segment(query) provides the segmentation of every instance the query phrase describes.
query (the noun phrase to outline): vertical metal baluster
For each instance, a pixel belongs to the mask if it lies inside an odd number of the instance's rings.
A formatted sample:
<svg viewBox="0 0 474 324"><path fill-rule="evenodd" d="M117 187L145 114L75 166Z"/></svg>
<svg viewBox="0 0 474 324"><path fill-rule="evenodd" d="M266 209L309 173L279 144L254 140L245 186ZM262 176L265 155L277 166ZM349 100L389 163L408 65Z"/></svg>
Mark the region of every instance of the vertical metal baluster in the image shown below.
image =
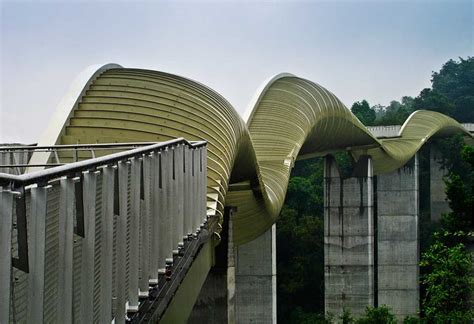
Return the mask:
<svg viewBox="0 0 474 324"><path fill-rule="evenodd" d="M58 221L58 245L59 249L58 262L58 298L57 319L58 323L72 323L72 318L73 290L72 284L73 266L73 250L74 210L75 206L74 201L74 180L70 178L61 178L60 183L59 220Z"/></svg>
<svg viewBox="0 0 474 324"><path fill-rule="evenodd" d="M201 215L200 217L199 212L199 205L200 207L199 200L199 153L198 149L194 149L193 152L193 199L194 203L193 212L193 220L194 218L193 227L193 232L199 233Z"/></svg>
<svg viewBox="0 0 474 324"><path fill-rule="evenodd" d="M197 165L198 178L197 183L198 181L197 187L198 185L198 205L197 212L199 215L199 227L201 227L205 224L203 224L204 220L203 221L204 216L202 212L203 202L204 197L203 196L203 189L202 184L203 186L202 175L203 175L202 168L202 157L203 159L202 152L202 147L199 147L197 151L198 155L198 167Z"/></svg>
<svg viewBox="0 0 474 324"><path fill-rule="evenodd" d="M113 272L112 268L113 262L113 226L114 204L114 168L111 166L105 166L103 170L102 201L102 233L103 239L101 249L101 271L100 290L101 294L100 303L100 323L110 323L112 316L112 282Z"/></svg>
<svg viewBox="0 0 474 324"><path fill-rule="evenodd" d="M9 323L10 309L11 280L12 262L11 250L12 244L11 238L12 236L12 221L14 204L13 203L13 195L11 192L0 189L0 218L1 222L0 231L0 307L0 323Z"/></svg>
<svg viewBox="0 0 474 324"><path fill-rule="evenodd" d="M6 153L2 151L0 151L0 165L4 165L8 163L5 162L5 158L6 154L5 156ZM5 169L7 168L0 167L0 172L5 173L9 173L9 171Z"/></svg>
<svg viewBox="0 0 474 324"><path fill-rule="evenodd" d="M149 284L154 285L158 283L158 251L159 243L158 245L159 234L158 236L159 222L159 178L159 156L158 152L152 152L151 157L151 166L152 170L150 183L151 183L152 202L151 223L151 235L150 239L151 249L150 253L149 274Z"/></svg>
<svg viewBox="0 0 474 324"><path fill-rule="evenodd" d="M142 297L148 297L149 291L148 272L150 241L149 234L151 203L150 180L151 170L151 158L145 154L143 157L143 176L144 214L140 218L140 232L141 230L140 245L141 252L140 259L140 265L141 275L139 283L140 295Z"/></svg>
<svg viewBox="0 0 474 324"><path fill-rule="evenodd" d="M204 146L200 148L200 185L199 183L201 195L200 199L201 199L200 211L201 215L200 215L202 224L207 222L206 197L206 192L207 188L206 183L206 147Z"/></svg>
<svg viewBox="0 0 474 324"><path fill-rule="evenodd" d="M15 165L15 168L18 175L21 175L22 173L21 169L18 166L19 162L17 160L16 155L19 153L15 153L13 150L12 153L12 159L13 163L11 164Z"/></svg>
<svg viewBox="0 0 474 324"><path fill-rule="evenodd" d="M185 160L184 186L184 236L189 237L192 232L192 222L191 218L192 214L191 203L191 167L192 163L191 158L191 152L190 147L186 145L184 150Z"/></svg>
<svg viewBox="0 0 474 324"><path fill-rule="evenodd" d="M47 187L37 187L31 189L31 202L30 241L30 265L28 283L28 290L29 292L27 310L27 323L43 323L44 317L44 309L45 255L46 222L47 204Z"/></svg>
<svg viewBox="0 0 474 324"><path fill-rule="evenodd" d="M191 231L190 231L193 237L195 236L195 229L196 206L195 183L194 179L195 179L194 175L195 171L195 160L194 158L195 154L195 150L193 146L190 150L190 158L191 162L190 171L190 197L189 195L191 209L190 218L190 227Z"/></svg>
<svg viewBox="0 0 474 324"><path fill-rule="evenodd" d="M119 197L119 213L117 221L117 236L116 240L117 248L116 246L117 260L116 268L117 278L117 299L115 319L116 323L122 323L125 321L126 299L126 293L125 289L126 281L126 253L127 243L126 239L127 233L127 213L128 205L127 207L128 185L128 166L126 162L120 161L118 164Z"/></svg>
<svg viewBox="0 0 474 324"><path fill-rule="evenodd" d="M171 247L173 255L178 255L178 237L177 233L178 217L177 198L176 200L177 188L177 170L176 166L177 154L177 148L172 146L171 152L172 156L171 161L171 172L170 193L169 202L171 222Z"/></svg>
<svg viewBox="0 0 474 324"><path fill-rule="evenodd" d="M54 152L55 159L57 164L58 164L62 163L60 161L60 157L59 159L58 153L56 149L54 149L53 154Z"/></svg>
<svg viewBox="0 0 474 324"><path fill-rule="evenodd" d="M208 154L207 150L207 146L204 147L203 155L204 153L203 164L203 169L204 175L203 173L204 189L204 216L207 222L208 219L207 216L207 183L208 179L207 174L207 154Z"/></svg>
<svg viewBox="0 0 474 324"><path fill-rule="evenodd" d="M164 251L167 263L173 263L172 246L172 236L171 232L172 228L172 204L171 200L172 186L172 152L167 148L163 151L162 164L163 165L162 172L163 179L162 182L162 188L164 196L164 210L163 217L161 222L164 227L164 236L162 241L161 241L164 246Z"/></svg>
<svg viewBox="0 0 474 324"><path fill-rule="evenodd" d="M130 235L131 239L130 244L130 281L128 293L128 312L134 311L138 311L139 277L139 233L140 211L140 198L141 164L139 159L136 157L131 160L131 210Z"/></svg>
<svg viewBox="0 0 474 324"><path fill-rule="evenodd" d="M83 179L83 197L84 219L84 233L85 235L82 241L82 262L81 269L82 273L81 280L81 297L80 314L82 323L93 323L94 281L94 271L95 231L96 206L97 176L96 172L85 172Z"/></svg>
<svg viewBox="0 0 474 324"><path fill-rule="evenodd" d="M174 202L176 205L176 226L175 230L176 234L176 238L175 239L177 243L179 248L181 248L184 246L183 237L183 231L184 203L184 184L183 163L184 145L179 145L175 150L175 186L176 190L174 198Z"/></svg>
<svg viewBox="0 0 474 324"><path fill-rule="evenodd" d="M166 153L160 150L159 159L160 168L159 171L159 187L160 197L159 202L158 217L159 221L158 236L159 241L158 246L158 270L159 274L165 274L165 264L167 255L166 244L166 238L168 234L166 229L167 205L167 197L165 191L166 186L165 181L165 177L167 176L166 157Z"/></svg>

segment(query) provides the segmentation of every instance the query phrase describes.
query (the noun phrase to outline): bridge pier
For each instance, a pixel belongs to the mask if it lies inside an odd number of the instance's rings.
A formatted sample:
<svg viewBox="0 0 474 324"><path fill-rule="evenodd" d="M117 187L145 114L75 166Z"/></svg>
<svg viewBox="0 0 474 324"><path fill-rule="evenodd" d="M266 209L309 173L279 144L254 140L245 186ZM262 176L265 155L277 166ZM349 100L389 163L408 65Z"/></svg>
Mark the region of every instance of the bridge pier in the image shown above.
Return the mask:
<svg viewBox="0 0 474 324"><path fill-rule="evenodd" d="M387 174L378 175L376 179L376 197L377 213L376 220L377 238L376 242L377 270L377 289L378 305L388 305L400 321L408 315L416 315L419 310L419 238L418 231L419 209L418 159L416 154L413 159L400 169Z"/></svg>
<svg viewBox="0 0 474 324"><path fill-rule="evenodd" d="M364 312L366 305L374 306L374 232L373 221L374 217L372 163L371 158L366 156L361 158L355 168L356 174L352 177L343 179L332 156L326 156L324 176L325 184L324 214L325 286L325 311L338 316L346 309L356 316Z"/></svg>
<svg viewBox="0 0 474 324"><path fill-rule="evenodd" d="M371 157L362 157L355 166L353 176L343 179L332 156L327 156L325 162L325 311L338 316L346 309L356 316L363 314L367 306L377 306L385 304L391 308L393 313L401 320L408 315L417 315L419 308L419 252L418 229L419 205L418 162L416 156L402 168L387 174L372 176Z"/></svg>
<svg viewBox="0 0 474 324"><path fill-rule="evenodd" d="M232 236L232 223L231 208L226 208L221 237L221 242L216 249L215 265L211 269L202 288L189 319L188 323L276 323L276 229L275 225L256 239L239 247L234 247Z"/></svg>
<svg viewBox="0 0 474 324"><path fill-rule="evenodd" d="M450 212L449 202L446 199L445 186L443 178L447 174L447 170L442 167L442 155L440 151L436 149L435 145L431 144L430 147L430 209L431 221L440 221L442 214Z"/></svg>
<svg viewBox="0 0 474 324"><path fill-rule="evenodd" d="M273 225L270 229L256 239L240 246L235 249L235 315L236 323L276 323L276 234L276 225Z"/></svg>
<svg viewBox="0 0 474 324"><path fill-rule="evenodd" d="M201 289L188 321L189 324L218 323L234 323L233 303L233 299L229 293L229 286L235 287L234 283L235 281L233 269L231 268L234 263L233 259L234 257L232 241L232 228L231 221L232 209L226 206L224 214L224 219L222 225L221 238L221 242L215 249L215 260L214 264L211 268Z"/></svg>

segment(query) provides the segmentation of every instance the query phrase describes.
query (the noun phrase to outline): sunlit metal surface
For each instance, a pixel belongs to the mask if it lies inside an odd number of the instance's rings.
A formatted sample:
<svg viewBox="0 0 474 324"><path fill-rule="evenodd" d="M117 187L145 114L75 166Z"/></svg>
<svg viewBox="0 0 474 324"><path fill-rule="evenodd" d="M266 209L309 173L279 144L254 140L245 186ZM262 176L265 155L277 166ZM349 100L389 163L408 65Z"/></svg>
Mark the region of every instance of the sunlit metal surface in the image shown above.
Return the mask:
<svg viewBox="0 0 474 324"><path fill-rule="evenodd" d="M391 171L405 164L430 137L435 135L444 136L467 131L453 119L433 111L419 111L412 114L403 125L397 138L377 139L364 126L342 103L335 95L316 83L288 74L277 75L264 84L257 94L246 115L246 122L242 119L229 102L216 92L202 84L186 78L158 71L123 68L117 65L106 65L91 75L77 99L65 101L54 118L57 122L48 131L40 145L157 141L164 141L181 136L189 140L208 140L208 197L217 198L217 204L213 204L214 213L221 217L225 204L238 207L234 217L234 239L236 244L241 244L255 238L268 229L275 221L283 205L291 169L298 156L317 156L340 150L348 150L356 160L363 154L373 156L375 174ZM40 164L50 158L50 155L37 156L33 154L32 163ZM239 183L240 190L229 190L229 185ZM78 92L77 85L73 93Z"/></svg>

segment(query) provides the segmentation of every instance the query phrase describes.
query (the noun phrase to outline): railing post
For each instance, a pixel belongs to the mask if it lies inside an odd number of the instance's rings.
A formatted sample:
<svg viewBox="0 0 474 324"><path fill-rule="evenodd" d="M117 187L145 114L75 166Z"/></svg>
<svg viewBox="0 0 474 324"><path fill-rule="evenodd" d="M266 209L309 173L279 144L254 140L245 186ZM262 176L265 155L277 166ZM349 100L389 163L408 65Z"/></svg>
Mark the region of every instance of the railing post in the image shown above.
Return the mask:
<svg viewBox="0 0 474 324"><path fill-rule="evenodd" d="M58 304L57 319L58 323L72 323L73 289L73 242L74 200L74 180L71 178L62 178L60 181L60 189L58 239L59 254L58 265Z"/></svg>
<svg viewBox="0 0 474 324"><path fill-rule="evenodd" d="M139 283L140 295L142 297L147 297L149 293L149 273L148 275L149 267L149 260L150 238L149 234L150 228L151 198L151 188L150 184L151 170L151 159L149 155L143 155L143 213L140 220L140 229L141 233L140 240L140 270L141 274Z"/></svg>
<svg viewBox="0 0 474 324"><path fill-rule="evenodd" d="M12 264L11 252L12 242L12 233L13 201L13 195L11 192L0 189L0 218L1 222L0 231L0 307L0 323L8 323L10 315L11 278Z"/></svg>
<svg viewBox="0 0 474 324"><path fill-rule="evenodd" d="M178 247L184 247L183 243L184 209L184 196L184 176L183 172L184 162L183 164L184 149L185 145L178 145L175 150L175 186L176 190L175 195L173 198L173 203L177 205L177 211L174 217L176 218L175 229L175 246L177 243Z"/></svg>
<svg viewBox="0 0 474 324"><path fill-rule="evenodd" d="M130 232L130 274L130 280L128 294L128 300L129 302L127 311L138 311L139 277L139 234L140 212L140 193L141 169L140 160L136 157L131 160L131 209Z"/></svg>
<svg viewBox="0 0 474 324"><path fill-rule="evenodd" d="M117 215L116 250L117 260L115 265L117 274L116 283L117 290L116 294L117 296L115 318L116 322L121 323L125 320L126 300L126 293L125 289L126 285L126 273L127 255L126 251L127 247L127 238L128 198L128 164L123 161L118 162L119 200L119 214Z"/></svg>
<svg viewBox="0 0 474 324"><path fill-rule="evenodd" d="M162 241L164 255L167 263L172 263L173 259L172 251L173 247L172 242L172 211L173 211L171 202L172 192L172 162L172 152L168 149L164 149L162 157L162 166L163 164L162 173L163 177L162 181L162 185L164 205L163 216L161 221L163 228L163 239L159 241Z"/></svg>
<svg viewBox="0 0 474 324"><path fill-rule="evenodd" d="M170 222L171 228L171 248L173 255L178 255L178 235L177 231L178 219L177 193L177 147L172 147L171 152L172 157L171 162L171 179L170 186L171 184L170 192L170 196L168 197L168 201L170 213L171 223Z"/></svg>
<svg viewBox="0 0 474 324"><path fill-rule="evenodd" d="M200 148L200 174L201 178L199 186L200 186L201 197L200 198L201 206L200 210L202 222L207 222L207 153L206 146L204 146Z"/></svg>
<svg viewBox="0 0 474 324"><path fill-rule="evenodd" d="M184 196L184 235L189 238L192 234L192 215L193 217L192 203L192 152L190 148L186 146L184 151L185 159L185 166L184 170L185 174L184 179L185 183Z"/></svg>
<svg viewBox="0 0 474 324"><path fill-rule="evenodd" d="M31 211L30 234L30 241L35 243L30 245L30 268L28 284L29 295L27 309L27 323L43 323L44 308L45 256L46 223L47 203L47 187L37 187L31 189Z"/></svg>
<svg viewBox="0 0 474 324"><path fill-rule="evenodd" d="M111 166L107 166L103 168L102 195L102 233L101 256L101 266L100 293L101 295L99 308L101 308L100 315L100 323L110 323L112 316L112 277L113 271L112 267L113 263L113 225L114 203L114 168Z"/></svg>
<svg viewBox="0 0 474 324"><path fill-rule="evenodd" d="M96 205L97 179L97 173L88 171L89 172L84 173L83 182L84 227L84 238L82 239L82 243L81 292L80 314L82 323L93 323L94 294L94 271L94 267L95 263L94 258L95 251Z"/></svg>
<svg viewBox="0 0 474 324"><path fill-rule="evenodd" d="M151 223L151 243L150 258L149 283L154 285L158 283L159 254L159 213L160 194L159 181L160 167L159 158L160 154L158 152L154 152L150 155L151 159L152 170L151 177L152 204Z"/></svg>
<svg viewBox="0 0 474 324"><path fill-rule="evenodd" d="M165 273L165 265L168 251L167 250L167 242L169 235L169 230L167 226L168 215L167 206L168 206L167 197L168 197L166 191L168 187L167 180L169 176L168 168L169 170L168 161L168 150L160 151L160 195L161 199L159 201L159 219L160 223L158 235L159 239L158 253L159 257L158 264L160 273Z"/></svg>
<svg viewBox="0 0 474 324"><path fill-rule="evenodd" d="M200 177L199 168L199 149L194 148L193 153L193 202L194 200L193 217L194 222L193 225L193 232L197 234L200 230L201 216L199 212L200 207L199 196L199 175Z"/></svg>

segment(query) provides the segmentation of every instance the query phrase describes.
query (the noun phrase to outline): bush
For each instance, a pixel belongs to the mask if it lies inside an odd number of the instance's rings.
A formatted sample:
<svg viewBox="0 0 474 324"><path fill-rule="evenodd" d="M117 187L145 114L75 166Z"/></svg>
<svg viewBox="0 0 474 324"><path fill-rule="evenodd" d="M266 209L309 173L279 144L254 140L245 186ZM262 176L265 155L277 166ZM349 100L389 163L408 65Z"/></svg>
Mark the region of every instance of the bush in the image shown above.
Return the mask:
<svg viewBox="0 0 474 324"><path fill-rule="evenodd" d="M428 271L422 277L421 283L425 286L426 292L422 305L423 310L426 320L431 323L470 323L471 319L474 314L469 305L468 298L472 286L471 269L471 256L469 252L462 243L451 245L454 240L452 237L464 236L462 232L452 234L448 232L442 233L435 233L435 241L428 250L422 256L421 266L427 268Z"/></svg>
<svg viewBox="0 0 474 324"><path fill-rule="evenodd" d="M403 324L421 324L424 322L421 319L413 316L408 316L404 319Z"/></svg>
<svg viewBox="0 0 474 324"><path fill-rule="evenodd" d="M346 309L343 309L343 314L338 318L340 319L342 324L349 324L354 323L354 319L350 312Z"/></svg>
<svg viewBox="0 0 474 324"><path fill-rule="evenodd" d="M356 324L397 324L396 318L391 312L389 307L385 305L382 305L376 308L374 307L367 307L364 316L356 320Z"/></svg>

